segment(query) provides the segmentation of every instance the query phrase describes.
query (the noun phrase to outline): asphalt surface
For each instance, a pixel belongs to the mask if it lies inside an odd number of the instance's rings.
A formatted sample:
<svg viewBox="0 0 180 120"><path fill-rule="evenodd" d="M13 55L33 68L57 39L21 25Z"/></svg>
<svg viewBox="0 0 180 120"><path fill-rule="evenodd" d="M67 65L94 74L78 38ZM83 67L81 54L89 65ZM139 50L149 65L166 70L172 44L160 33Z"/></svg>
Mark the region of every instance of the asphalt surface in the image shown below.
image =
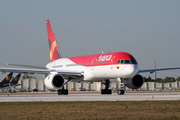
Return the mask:
<svg viewBox="0 0 180 120"><path fill-rule="evenodd" d="M57 93L41 93L37 92L39 93L5 93L7 94L1 93L0 96L0 102L14 102L33 101L143 101L166 100L180 100L180 92L128 92L123 95L118 95L115 93L114 93L110 95L102 95L98 92L73 92L68 94L70 95L57 95Z"/></svg>

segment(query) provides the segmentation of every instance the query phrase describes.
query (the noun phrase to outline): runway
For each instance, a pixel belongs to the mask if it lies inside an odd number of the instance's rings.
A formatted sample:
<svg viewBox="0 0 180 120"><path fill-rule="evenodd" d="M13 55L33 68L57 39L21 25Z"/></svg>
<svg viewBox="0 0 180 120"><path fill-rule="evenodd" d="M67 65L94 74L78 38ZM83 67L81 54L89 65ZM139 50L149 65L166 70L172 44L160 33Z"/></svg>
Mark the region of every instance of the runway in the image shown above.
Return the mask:
<svg viewBox="0 0 180 120"><path fill-rule="evenodd" d="M40 93L36 93L20 94L15 93L3 94L0 95L0 102L14 102L33 101L145 101L164 100L180 100L180 92L165 92L153 93L155 92L149 93L140 93L136 92L134 93L127 93L123 95L118 95L115 93L114 93L111 95L102 95L99 93L84 93L78 94L75 93L67 95L61 95L61 96L54 93L55 94L46 93L48 94Z"/></svg>

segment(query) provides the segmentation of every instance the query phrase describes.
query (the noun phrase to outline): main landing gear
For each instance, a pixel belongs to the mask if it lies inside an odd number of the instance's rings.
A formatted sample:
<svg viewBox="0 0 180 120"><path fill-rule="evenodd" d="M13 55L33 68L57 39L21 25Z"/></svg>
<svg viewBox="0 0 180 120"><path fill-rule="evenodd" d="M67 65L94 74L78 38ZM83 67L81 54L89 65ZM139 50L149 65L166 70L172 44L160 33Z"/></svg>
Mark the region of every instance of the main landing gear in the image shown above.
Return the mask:
<svg viewBox="0 0 180 120"><path fill-rule="evenodd" d="M117 81L118 81L120 85L120 88L121 89L117 90L117 92L118 95L122 95L126 92L124 90L125 86L124 88L124 82L123 84L120 78L118 78Z"/></svg>
<svg viewBox="0 0 180 120"><path fill-rule="evenodd" d="M104 81L106 82L104 83L105 85L105 89L103 89L101 90L101 94L112 94L111 88L110 90L109 87L110 82L109 79Z"/></svg>
<svg viewBox="0 0 180 120"><path fill-rule="evenodd" d="M68 95L68 89L64 89L64 85L71 80L71 77L69 77L69 78L63 85L62 89L58 89L57 91L59 96L60 95Z"/></svg>
<svg viewBox="0 0 180 120"><path fill-rule="evenodd" d="M62 89L58 89L57 91L59 96L60 95L68 95L68 89L64 89L64 85Z"/></svg>

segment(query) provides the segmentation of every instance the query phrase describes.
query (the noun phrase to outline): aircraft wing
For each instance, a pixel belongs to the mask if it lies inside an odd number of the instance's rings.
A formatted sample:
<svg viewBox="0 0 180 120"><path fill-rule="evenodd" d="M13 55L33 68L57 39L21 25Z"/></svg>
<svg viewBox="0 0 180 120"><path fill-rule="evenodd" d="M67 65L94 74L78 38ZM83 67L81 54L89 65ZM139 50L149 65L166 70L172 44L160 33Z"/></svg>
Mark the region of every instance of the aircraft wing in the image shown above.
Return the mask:
<svg viewBox="0 0 180 120"><path fill-rule="evenodd" d="M171 70L180 69L180 67L172 67L170 68L159 68L149 69L139 70L139 73L149 72L152 73L158 71Z"/></svg>
<svg viewBox="0 0 180 120"><path fill-rule="evenodd" d="M16 68L4 68L0 67L0 71L3 72L10 72L17 73L32 74L36 74L34 73L39 74L44 74L46 75L51 73L52 72L56 72L54 73L60 74L66 79L68 79L70 77L75 79L77 78L81 78L84 74L84 72L76 71L67 70L65 71L61 71L49 70L45 69L47 70L41 69L30 69Z"/></svg>
<svg viewBox="0 0 180 120"><path fill-rule="evenodd" d="M49 70L35 69L29 69L15 68L4 68L0 67L0 71L4 72L8 72L21 73L34 74L34 73L41 74L48 74L51 72Z"/></svg>
<svg viewBox="0 0 180 120"><path fill-rule="evenodd" d="M6 65L14 66L25 67L37 69L48 69L46 67L38 66L34 66L26 65L14 64L7 63Z"/></svg>

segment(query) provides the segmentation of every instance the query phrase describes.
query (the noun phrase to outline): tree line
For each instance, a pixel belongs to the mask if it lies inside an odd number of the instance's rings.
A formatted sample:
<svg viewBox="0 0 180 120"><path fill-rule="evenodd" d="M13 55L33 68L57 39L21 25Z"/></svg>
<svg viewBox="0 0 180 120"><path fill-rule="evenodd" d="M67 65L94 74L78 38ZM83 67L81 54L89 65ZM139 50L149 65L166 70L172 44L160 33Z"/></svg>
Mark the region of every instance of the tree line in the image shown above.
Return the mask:
<svg viewBox="0 0 180 120"><path fill-rule="evenodd" d="M144 81L147 82L153 82L164 83L168 83L173 82L180 81L180 76L175 79L174 77L165 77L165 79L160 78L156 78L156 80L151 78L150 75L148 78L144 77Z"/></svg>

